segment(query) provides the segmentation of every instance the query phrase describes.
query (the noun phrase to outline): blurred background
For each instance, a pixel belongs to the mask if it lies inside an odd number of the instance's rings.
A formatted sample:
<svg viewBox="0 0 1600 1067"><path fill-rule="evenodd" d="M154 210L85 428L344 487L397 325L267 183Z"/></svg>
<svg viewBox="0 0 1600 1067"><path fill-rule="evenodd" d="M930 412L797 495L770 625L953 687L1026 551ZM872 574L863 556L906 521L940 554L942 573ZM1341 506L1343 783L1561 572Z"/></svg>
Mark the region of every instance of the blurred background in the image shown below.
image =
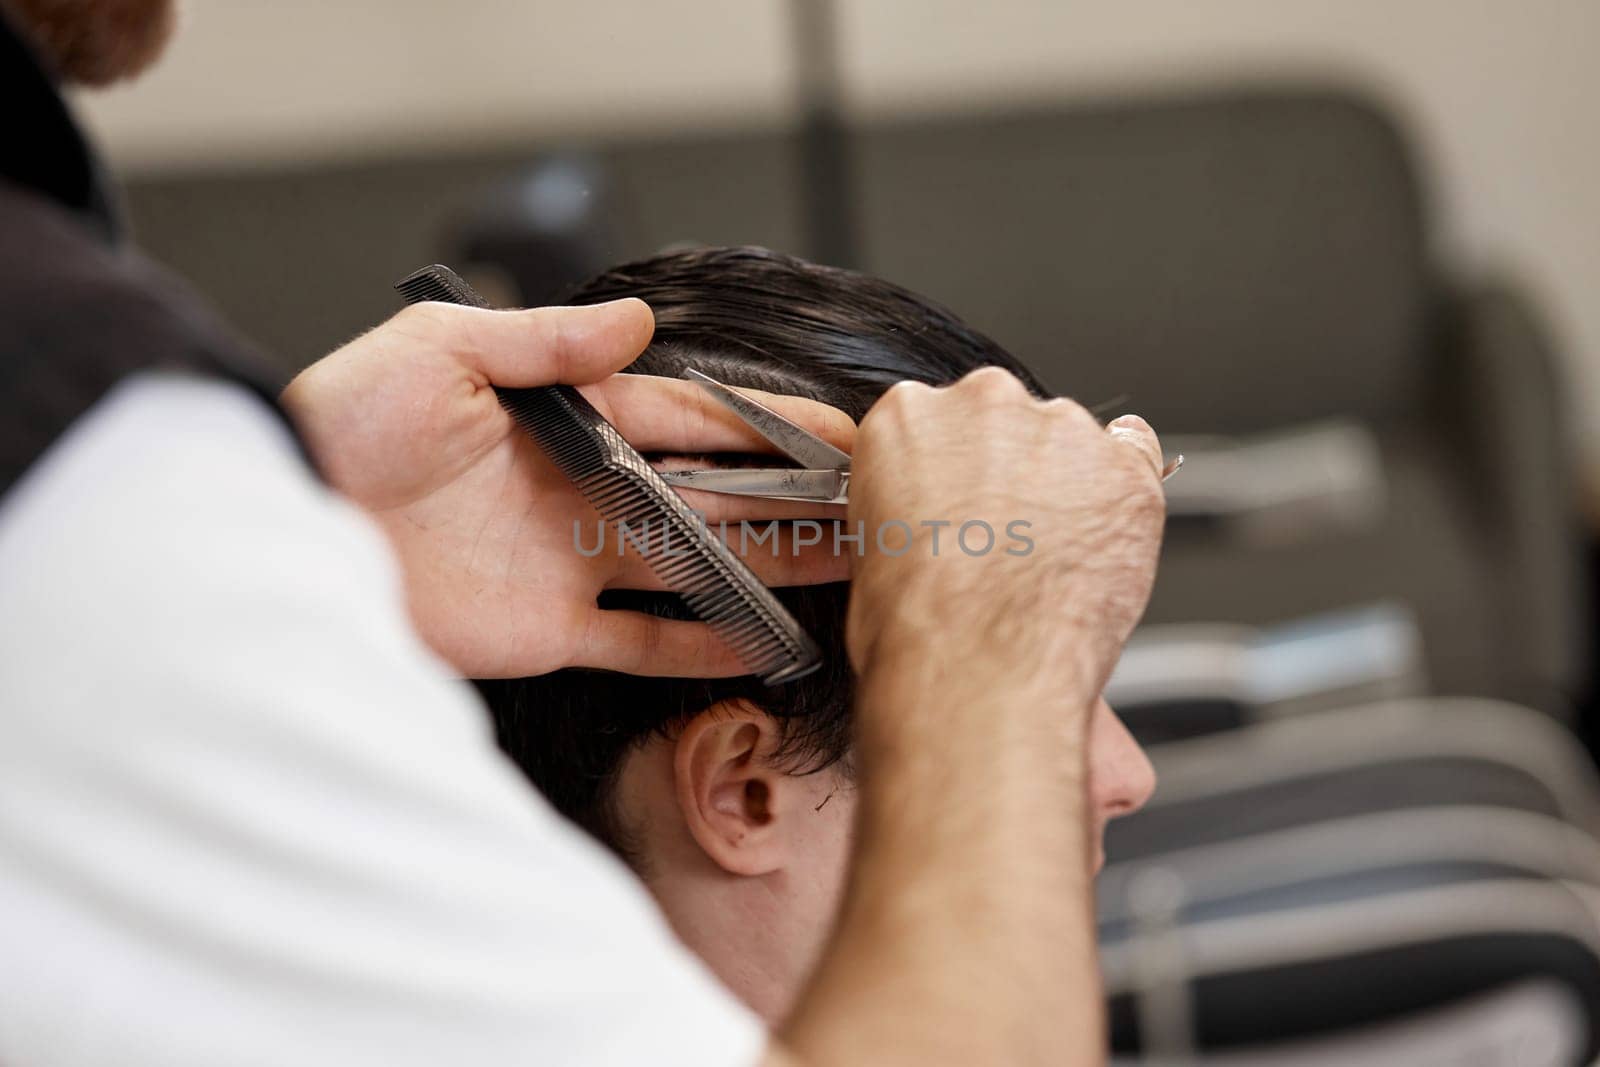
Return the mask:
<svg viewBox="0 0 1600 1067"><path fill-rule="evenodd" d="M508 302L545 302L598 269L678 243L759 244L883 275L946 304L1028 361L1061 393L1149 416L1190 463L1172 484L1168 555L1149 617L1112 685L1111 698L1152 751L1163 781L1155 804L1115 830L1099 906L1117 1052L1146 1062L1587 1064L1600 1054L1600 807L1594 772L1594 523L1600 516L1600 234L1600 6L1588 0L1207 1L702 0L685 4L196 1L166 61L138 84L78 101L124 180L135 234L292 370L394 311L391 282L426 261L447 260Z"/></svg>

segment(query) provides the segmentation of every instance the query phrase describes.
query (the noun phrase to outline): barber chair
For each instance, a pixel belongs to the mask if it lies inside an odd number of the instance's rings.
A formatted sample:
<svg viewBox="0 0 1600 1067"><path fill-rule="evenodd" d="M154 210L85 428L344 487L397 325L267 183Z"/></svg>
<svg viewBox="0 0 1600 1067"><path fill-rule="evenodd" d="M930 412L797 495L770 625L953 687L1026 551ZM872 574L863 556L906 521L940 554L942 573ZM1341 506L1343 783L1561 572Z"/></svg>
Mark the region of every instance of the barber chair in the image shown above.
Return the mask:
<svg viewBox="0 0 1600 1067"><path fill-rule="evenodd" d="M854 144L864 267L949 304L1038 369L1053 388L1089 403L1148 415L1174 448L1185 435L1189 467L1169 484L1174 517L1148 621L1274 625L1328 612L1396 601L1416 617L1431 691L1503 697L1562 715L1586 674L1585 585L1565 418L1553 354L1529 302L1497 278L1459 279L1439 257L1414 152L1391 115L1361 97L1337 90L1260 89L1009 114L883 123L861 131Z"/></svg>
<svg viewBox="0 0 1600 1067"><path fill-rule="evenodd" d="M1151 749L1162 787L1145 811L1112 825L1099 890L1100 932L1114 1047L1129 1063L1278 1064L1589 1064L1600 1055L1600 798L1592 763L1561 726L1540 712L1486 700L1407 700L1277 719Z"/></svg>
<svg viewBox="0 0 1600 1067"><path fill-rule="evenodd" d="M1269 628L1225 623L1164 624L1142 627L1126 648L1104 694L1138 741L1148 746L1299 714L1424 694L1428 684L1421 652L1421 635L1413 614L1393 602L1356 610L1330 613Z"/></svg>

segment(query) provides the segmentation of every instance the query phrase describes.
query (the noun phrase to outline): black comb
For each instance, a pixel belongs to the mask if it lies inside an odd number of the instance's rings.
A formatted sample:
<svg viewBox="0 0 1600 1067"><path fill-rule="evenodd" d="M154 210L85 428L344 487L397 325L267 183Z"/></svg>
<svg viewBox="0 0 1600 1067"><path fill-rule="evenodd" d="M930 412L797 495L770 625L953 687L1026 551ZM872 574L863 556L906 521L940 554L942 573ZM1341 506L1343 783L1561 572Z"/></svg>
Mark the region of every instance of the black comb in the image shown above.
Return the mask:
<svg viewBox="0 0 1600 1067"><path fill-rule="evenodd" d="M630 538L656 575L735 652L743 665L769 685L797 679L821 665L820 648L754 573L715 535L612 425L572 386L556 385L531 388L495 388L502 406L608 522L626 524ZM488 308L490 304L451 269L437 264L421 268L394 285L408 303L434 301Z"/></svg>

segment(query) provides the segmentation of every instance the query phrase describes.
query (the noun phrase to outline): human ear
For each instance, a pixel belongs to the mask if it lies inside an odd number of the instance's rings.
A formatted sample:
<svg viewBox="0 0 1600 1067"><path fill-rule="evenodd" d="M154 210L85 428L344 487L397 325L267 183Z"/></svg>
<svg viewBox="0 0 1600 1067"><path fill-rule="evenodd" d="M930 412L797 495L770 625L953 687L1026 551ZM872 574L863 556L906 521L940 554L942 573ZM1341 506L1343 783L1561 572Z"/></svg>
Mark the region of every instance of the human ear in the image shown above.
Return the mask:
<svg viewBox="0 0 1600 1067"><path fill-rule="evenodd" d="M710 860L730 874L756 877L782 868L790 857L790 837L797 819L795 802L800 789L793 776L771 764L770 758L782 739L777 721L743 700L729 700L716 703L697 714L678 735L674 753L674 784L676 797L687 829Z"/></svg>

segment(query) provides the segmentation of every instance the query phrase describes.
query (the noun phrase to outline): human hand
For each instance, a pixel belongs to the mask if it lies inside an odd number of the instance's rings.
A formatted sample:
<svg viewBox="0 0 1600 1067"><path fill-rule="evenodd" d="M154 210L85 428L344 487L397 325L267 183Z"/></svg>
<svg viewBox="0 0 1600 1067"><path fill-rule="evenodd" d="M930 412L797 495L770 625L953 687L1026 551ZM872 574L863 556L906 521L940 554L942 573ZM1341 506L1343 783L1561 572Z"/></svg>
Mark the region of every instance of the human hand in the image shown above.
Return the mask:
<svg viewBox="0 0 1600 1067"><path fill-rule="evenodd" d="M574 523L580 523L586 548L593 545L598 514L502 409L491 386L576 385L639 451L693 455L771 451L771 446L689 381L613 373L639 355L653 333L653 317L642 301L622 300L589 307L496 311L433 303L415 305L304 370L282 396L326 479L380 522L401 560L412 619L425 640L463 675L480 678L533 675L572 665L654 675L715 677L745 673L738 661L704 624L596 607L602 589L660 589L662 585L633 548L619 556L614 537L592 558L577 551ZM818 545L793 552L785 541L780 552L767 546L747 560L764 582L775 587L844 579L849 562ZM685 492L712 525L722 521L841 517L841 508ZM751 394L846 450L855 428L845 413L810 400Z"/></svg>
<svg viewBox="0 0 1600 1067"><path fill-rule="evenodd" d="M851 531L864 522L866 552L856 561L848 630L849 649L858 672L886 643L900 649L912 643L919 663L960 664L951 681L978 689L1000 681L1036 679L1060 668L1071 670L1087 698L1098 694L1149 598L1165 514L1159 441L1145 421L1129 415L1103 429L1085 409L1068 399L1038 401L1008 372L988 367L942 389L907 382L894 387L868 412L855 438L849 513ZM990 540L977 525L965 542L958 540L962 524L977 522L992 530L991 548L978 556L967 553ZM895 555L905 538L901 523L913 533L908 550ZM874 540L879 529L888 529L886 552Z"/></svg>

